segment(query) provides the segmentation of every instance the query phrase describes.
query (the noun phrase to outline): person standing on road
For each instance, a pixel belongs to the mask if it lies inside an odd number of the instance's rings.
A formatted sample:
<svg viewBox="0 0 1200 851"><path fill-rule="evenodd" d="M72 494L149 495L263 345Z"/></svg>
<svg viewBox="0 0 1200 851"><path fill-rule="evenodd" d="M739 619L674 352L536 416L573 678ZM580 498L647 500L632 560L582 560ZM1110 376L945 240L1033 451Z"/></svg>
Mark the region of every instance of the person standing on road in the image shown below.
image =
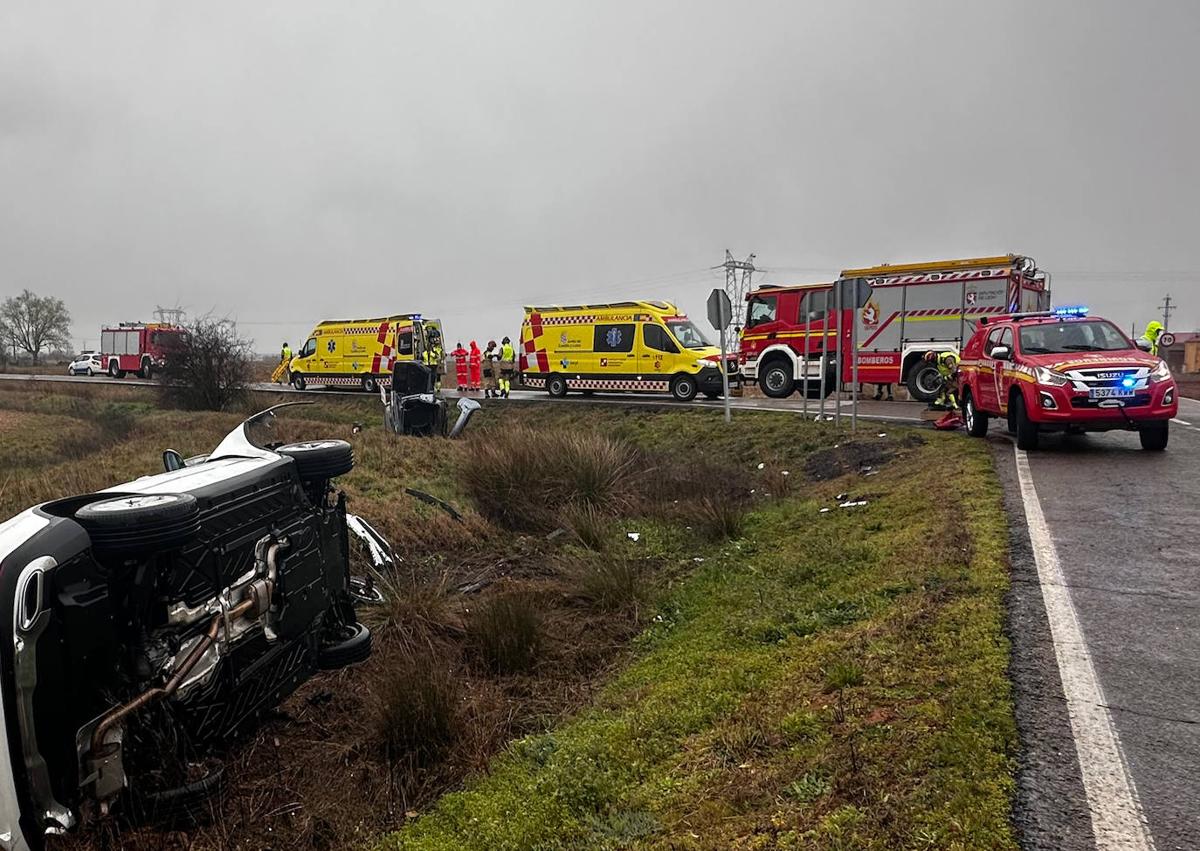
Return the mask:
<svg viewBox="0 0 1200 851"><path fill-rule="evenodd" d="M515 372L515 351L508 336L505 336L502 341L499 360L500 370L500 391L503 398L508 398L511 390L511 381Z"/></svg>
<svg viewBox="0 0 1200 851"><path fill-rule="evenodd" d="M488 342L483 353L483 361L485 397L490 398L499 396L499 351L494 340Z"/></svg>
<svg viewBox="0 0 1200 851"><path fill-rule="evenodd" d="M476 392L481 391L481 372L482 354L476 341L472 340L470 343L470 349L468 358L469 378L469 390Z"/></svg>
<svg viewBox="0 0 1200 851"><path fill-rule="evenodd" d="M272 377L273 383L284 383L288 378L288 373L290 362L292 358L292 351L287 341L284 341L281 348L280 359L280 363L276 368Z"/></svg>
<svg viewBox="0 0 1200 851"><path fill-rule="evenodd" d="M1138 339L1137 343L1148 351L1152 355L1158 356L1159 352L1158 341L1164 330L1163 323L1156 321L1149 322L1143 335Z"/></svg>
<svg viewBox="0 0 1200 851"><path fill-rule="evenodd" d="M468 353L460 341L451 353L455 361L456 371L456 387L460 392L464 392L468 389L469 381L468 365L467 361L468 357Z"/></svg>
<svg viewBox="0 0 1200 851"><path fill-rule="evenodd" d="M875 384L876 389L874 397L874 401L884 401L884 392L886 388L886 401L894 401L893 390L893 383L886 383L884 384Z"/></svg>

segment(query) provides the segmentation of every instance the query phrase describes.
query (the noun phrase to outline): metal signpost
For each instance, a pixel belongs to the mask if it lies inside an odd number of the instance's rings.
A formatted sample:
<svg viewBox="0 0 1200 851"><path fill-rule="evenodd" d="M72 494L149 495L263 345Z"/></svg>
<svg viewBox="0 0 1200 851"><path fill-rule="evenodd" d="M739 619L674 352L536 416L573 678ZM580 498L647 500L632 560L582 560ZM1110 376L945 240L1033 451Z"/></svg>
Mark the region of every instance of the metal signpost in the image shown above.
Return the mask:
<svg viewBox="0 0 1200 851"><path fill-rule="evenodd" d="M854 294L852 302L851 339L852 375L852 397L851 434L857 433L857 413L859 390L859 376L858 369L859 365L858 338L857 328L859 320L859 312L860 296L859 292L861 279L854 278Z"/></svg>
<svg viewBox="0 0 1200 851"><path fill-rule="evenodd" d="M808 301L811 295L815 297L815 293L805 293L801 295L801 309L804 313L804 345L803 358L801 364L802 416L807 420L809 392L809 360L811 353L811 339L812 335L811 318L813 311L809 309Z"/></svg>
<svg viewBox="0 0 1200 851"><path fill-rule="evenodd" d="M825 401L827 389L827 366L830 319L830 290L824 290L824 314L822 323L821 340L819 403L819 421L824 422L825 414Z"/></svg>
<svg viewBox="0 0 1200 851"><path fill-rule="evenodd" d="M731 422L731 413L727 364L726 330L732 321L732 306L729 296L724 290L714 288L707 301L707 313L709 321L713 328L719 332L720 338L720 368L722 376L724 413L725 422Z"/></svg>
<svg viewBox="0 0 1200 851"><path fill-rule="evenodd" d="M840 430L841 424L841 395L844 377L840 370L843 360L841 356L843 344L843 327L844 287L840 279L836 285L836 347L835 364L836 368L835 391L835 427Z"/></svg>

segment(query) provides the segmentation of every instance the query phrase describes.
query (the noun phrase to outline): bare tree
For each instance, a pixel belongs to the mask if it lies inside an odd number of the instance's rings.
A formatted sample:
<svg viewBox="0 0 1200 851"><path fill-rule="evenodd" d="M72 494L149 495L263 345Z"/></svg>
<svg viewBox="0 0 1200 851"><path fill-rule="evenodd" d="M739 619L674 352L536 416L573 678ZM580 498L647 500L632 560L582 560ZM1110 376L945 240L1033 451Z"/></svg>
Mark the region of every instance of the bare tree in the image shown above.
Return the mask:
<svg viewBox="0 0 1200 851"><path fill-rule="evenodd" d="M70 314L62 300L51 296L41 297L26 289L20 295L6 299L0 307L0 337L15 348L19 348L30 354L35 365L42 350L57 346L67 348L70 344Z"/></svg>
<svg viewBox="0 0 1200 851"><path fill-rule="evenodd" d="M164 351L165 366L159 374L164 400L169 404L191 410L225 410L239 406L245 401L250 373L250 357L249 344L238 337L233 326L225 320L203 317L190 324L186 334L174 335Z"/></svg>

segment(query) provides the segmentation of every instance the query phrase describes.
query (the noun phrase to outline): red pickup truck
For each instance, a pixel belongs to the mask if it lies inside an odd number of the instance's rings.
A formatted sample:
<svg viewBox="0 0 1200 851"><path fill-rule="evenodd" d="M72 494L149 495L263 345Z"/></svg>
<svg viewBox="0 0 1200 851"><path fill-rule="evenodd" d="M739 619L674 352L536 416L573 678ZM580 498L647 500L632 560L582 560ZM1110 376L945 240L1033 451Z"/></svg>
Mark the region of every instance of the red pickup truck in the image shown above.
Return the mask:
<svg viewBox="0 0 1200 851"><path fill-rule="evenodd" d="M985 436L990 417L1005 417L1020 449L1036 449L1041 432L1062 431L1077 433L1121 429L1138 431L1143 449L1160 451L1167 447L1169 422L1178 411L1178 390L1163 359L1140 350L1118 327L1105 319L1088 317L1084 308L1061 308L1057 310L983 319L963 350L959 370L959 388L966 428L973 437Z"/></svg>

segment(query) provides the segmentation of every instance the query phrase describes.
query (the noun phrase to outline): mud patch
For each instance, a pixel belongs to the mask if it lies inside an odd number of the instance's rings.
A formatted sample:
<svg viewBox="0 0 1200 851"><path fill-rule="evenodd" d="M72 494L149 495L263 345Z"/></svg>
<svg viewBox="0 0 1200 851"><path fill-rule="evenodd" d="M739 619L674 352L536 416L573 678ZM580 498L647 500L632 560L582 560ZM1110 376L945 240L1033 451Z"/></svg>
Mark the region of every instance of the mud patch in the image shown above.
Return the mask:
<svg viewBox="0 0 1200 851"><path fill-rule="evenodd" d="M804 472L809 479L817 481L831 480L846 474L861 471L868 467L876 469L905 454L908 450L922 445L926 442L924 437L914 432L897 438L866 437L843 442L836 446L815 451L808 456L804 463Z"/></svg>

